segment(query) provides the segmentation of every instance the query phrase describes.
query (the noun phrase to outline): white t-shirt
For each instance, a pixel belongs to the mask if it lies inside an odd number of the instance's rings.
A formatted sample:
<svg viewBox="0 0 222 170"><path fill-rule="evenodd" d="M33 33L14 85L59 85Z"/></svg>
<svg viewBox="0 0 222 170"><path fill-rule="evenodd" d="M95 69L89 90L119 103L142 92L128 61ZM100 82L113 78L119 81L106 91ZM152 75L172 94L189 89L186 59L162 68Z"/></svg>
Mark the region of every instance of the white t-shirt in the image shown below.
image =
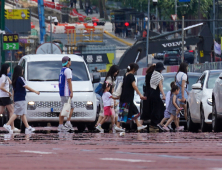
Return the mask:
<svg viewBox="0 0 222 170"><path fill-rule="evenodd" d="M111 96L112 96L110 92L105 92L104 94L103 92L102 98L103 102L103 106L106 107L107 106L111 106L112 104L112 100Z"/></svg>
<svg viewBox="0 0 222 170"><path fill-rule="evenodd" d="M72 73L71 69L67 68L66 70L65 68L64 74L66 78L65 82L64 95L65 96L69 96L69 88L68 81L66 80L71 79L72 79Z"/></svg>
<svg viewBox="0 0 222 170"><path fill-rule="evenodd" d="M180 82L182 77L182 80L185 80L185 82L187 82L187 75L185 73L182 72L179 72L176 77L177 81ZM187 83L185 83L185 86L184 87L186 87ZM181 82L182 83L182 82ZM182 85L182 84L181 85Z"/></svg>
<svg viewBox="0 0 222 170"><path fill-rule="evenodd" d="M2 76L0 78L0 85L1 87L2 83L6 83L5 84L4 88L8 91L9 91L9 81L6 75L2 74ZM9 97L9 94L5 92L0 89L0 98L5 97Z"/></svg>

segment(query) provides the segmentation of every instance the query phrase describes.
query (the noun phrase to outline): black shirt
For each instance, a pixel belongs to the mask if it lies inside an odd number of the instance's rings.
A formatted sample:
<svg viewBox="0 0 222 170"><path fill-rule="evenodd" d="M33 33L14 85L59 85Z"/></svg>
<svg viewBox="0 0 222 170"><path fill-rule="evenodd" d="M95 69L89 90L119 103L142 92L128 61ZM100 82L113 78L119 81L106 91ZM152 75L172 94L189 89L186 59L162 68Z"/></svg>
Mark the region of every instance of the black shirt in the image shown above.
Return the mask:
<svg viewBox="0 0 222 170"><path fill-rule="evenodd" d="M134 96L134 89L132 85L132 84L135 80L135 79L134 75L130 73L131 74L126 75L128 76L124 75L122 90L122 93L120 98L120 102L129 103L129 102L133 102Z"/></svg>

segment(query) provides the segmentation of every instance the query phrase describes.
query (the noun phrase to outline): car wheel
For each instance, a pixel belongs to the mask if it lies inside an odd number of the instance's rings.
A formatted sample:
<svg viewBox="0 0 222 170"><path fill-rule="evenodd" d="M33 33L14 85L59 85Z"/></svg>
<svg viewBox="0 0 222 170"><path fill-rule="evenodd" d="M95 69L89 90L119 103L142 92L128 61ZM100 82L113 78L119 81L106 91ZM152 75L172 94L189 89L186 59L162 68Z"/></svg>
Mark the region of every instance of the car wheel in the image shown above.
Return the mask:
<svg viewBox="0 0 222 170"><path fill-rule="evenodd" d="M200 123L201 130L202 132L206 132L210 131L210 129L209 125L205 123L205 119L204 112L203 108L201 107L200 111L201 121L201 125Z"/></svg>
<svg viewBox="0 0 222 170"><path fill-rule="evenodd" d="M188 106L187 113L187 130L191 132L197 132L198 130L198 124L193 123L191 116L191 115L189 107Z"/></svg>
<svg viewBox="0 0 222 170"><path fill-rule="evenodd" d="M220 123L217 117L217 112L215 102L213 102L212 111L212 130L215 132L221 132L222 129L219 125Z"/></svg>
<svg viewBox="0 0 222 170"><path fill-rule="evenodd" d="M78 123L77 126L78 132L80 132L80 133L84 131L86 127L85 123L81 122L83 123Z"/></svg>

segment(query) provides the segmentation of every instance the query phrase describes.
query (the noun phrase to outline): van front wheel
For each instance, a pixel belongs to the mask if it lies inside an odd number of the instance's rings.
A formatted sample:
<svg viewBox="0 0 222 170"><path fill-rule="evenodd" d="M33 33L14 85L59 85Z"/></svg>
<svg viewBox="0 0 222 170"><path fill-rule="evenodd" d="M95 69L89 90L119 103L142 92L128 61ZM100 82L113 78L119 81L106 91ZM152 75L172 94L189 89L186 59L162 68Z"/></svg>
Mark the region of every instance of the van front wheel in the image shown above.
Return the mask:
<svg viewBox="0 0 222 170"><path fill-rule="evenodd" d="M86 126L84 122L80 122L82 123L78 123L77 126L78 132L80 132L80 133L84 131L85 131Z"/></svg>

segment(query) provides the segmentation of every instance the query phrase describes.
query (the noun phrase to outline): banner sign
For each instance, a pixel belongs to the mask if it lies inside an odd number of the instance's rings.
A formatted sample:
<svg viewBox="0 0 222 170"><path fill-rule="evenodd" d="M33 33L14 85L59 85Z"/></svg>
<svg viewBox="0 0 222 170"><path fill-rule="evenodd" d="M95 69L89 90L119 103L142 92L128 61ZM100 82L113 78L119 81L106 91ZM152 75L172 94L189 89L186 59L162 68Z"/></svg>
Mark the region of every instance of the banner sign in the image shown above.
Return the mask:
<svg viewBox="0 0 222 170"><path fill-rule="evenodd" d="M16 20L23 19L28 19L30 18L30 14L29 9L9 9L5 10L5 19L18 19Z"/></svg>
<svg viewBox="0 0 222 170"><path fill-rule="evenodd" d="M44 37L46 33L45 26L46 28L45 24L44 9L44 1L42 0L38 0L38 9L39 19L40 33L40 42L41 44L44 43Z"/></svg>
<svg viewBox="0 0 222 170"><path fill-rule="evenodd" d="M19 48L19 38L18 34L4 34L3 37L3 50L18 50Z"/></svg>
<svg viewBox="0 0 222 170"><path fill-rule="evenodd" d="M110 63L108 58L107 54L76 54L82 56L86 63L89 64L108 64Z"/></svg>

